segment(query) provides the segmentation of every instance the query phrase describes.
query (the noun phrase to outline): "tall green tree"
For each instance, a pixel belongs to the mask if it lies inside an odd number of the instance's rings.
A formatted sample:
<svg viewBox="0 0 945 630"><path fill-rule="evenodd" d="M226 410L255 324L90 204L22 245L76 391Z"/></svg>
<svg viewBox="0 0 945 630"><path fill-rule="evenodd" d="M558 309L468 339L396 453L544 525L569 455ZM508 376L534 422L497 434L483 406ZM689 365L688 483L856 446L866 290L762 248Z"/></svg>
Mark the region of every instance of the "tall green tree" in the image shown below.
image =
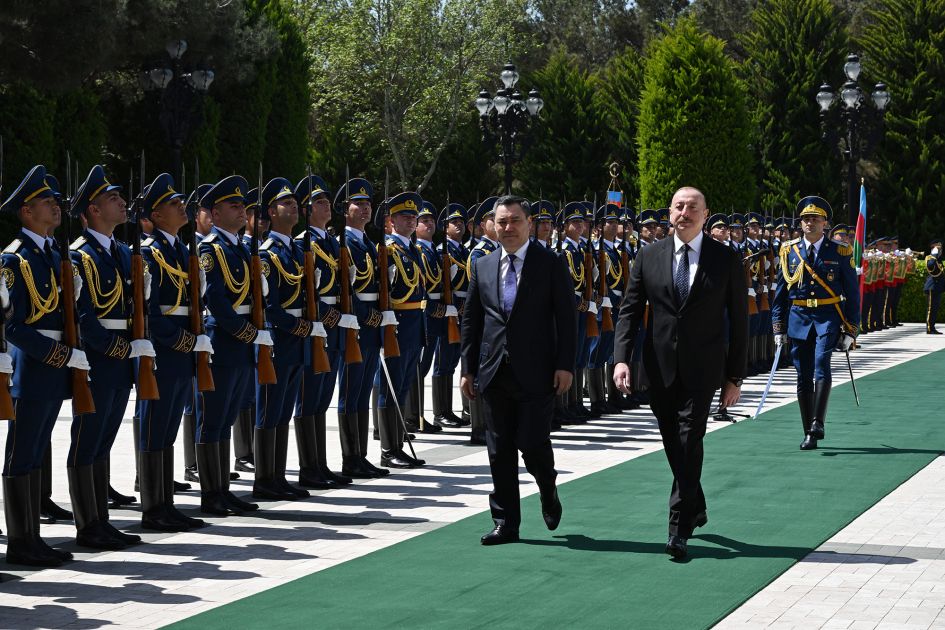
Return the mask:
<svg viewBox="0 0 945 630"><path fill-rule="evenodd" d="M945 106L945 0L876 0L869 5L867 12L868 24L860 41L864 54L864 67L869 79L886 83L893 99L886 117L885 139L878 157L880 173L874 194L870 198L870 225L877 232L898 232L904 240L917 246L929 237L945 232L945 217L941 209L945 191L945 120L941 113Z"/></svg>
<svg viewBox="0 0 945 630"><path fill-rule="evenodd" d="M817 194L834 201L837 208L841 207L842 166L834 148L826 146L821 139L819 107L814 98L822 82L836 83L836 75L842 67L848 45L843 16L830 0L773 0L762 4L752 13L750 30L742 38L748 59L742 68L752 99L752 115L757 127L757 149L761 170L760 205L763 210L784 211L792 208L802 195Z"/></svg>
<svg viewBox="0 0 945 630"><path fill-rule="evenodd" d="M640 187L644 207L662 207L668 203L675 189L684 185L696 186L704 192L711 209L747 208L754 197L754 161L751 146L751 125L746 102L746 88L737 76L734 63L725 55L723 41L703 33L690 18L683 19L662 38L654 42L648 51L638 128Z"/></svg>

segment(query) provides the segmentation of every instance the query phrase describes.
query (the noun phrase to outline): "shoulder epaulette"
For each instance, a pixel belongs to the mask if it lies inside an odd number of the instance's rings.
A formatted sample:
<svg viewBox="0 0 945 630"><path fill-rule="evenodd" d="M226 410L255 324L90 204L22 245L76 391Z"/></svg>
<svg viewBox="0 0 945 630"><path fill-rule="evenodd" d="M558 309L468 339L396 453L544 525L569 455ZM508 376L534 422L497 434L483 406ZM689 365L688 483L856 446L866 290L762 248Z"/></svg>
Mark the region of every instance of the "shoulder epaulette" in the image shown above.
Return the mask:
<svg viewBox="0 0 945 630"><path fill-rule="evenodd" d="M480 241L473 249L475 250L480 249L485 249L486 242L484 241Z"/></svg>
<svg viewBox="0 0 945 630"><path fill-rule="evenodd" d="M9 245L4 248L3 253L15 253L19 250L22 245L22 241L18 238L13 240Z"/></svg>
<svg viewBox="0 0 945 630"><path fill-rule="evenodd" d="M87 241L84 235L75 239L70 245L70 250L77 250L83 246Z"/></svg>
<svg viewBox="0 0 945 630"><path fill-rule="evenodd" d="M141 247L150 247L154 245L155 243L154 237L149 237L147 238L141 242Z"/></svg>
<svg viewBox="0 0 945 630"><path fill-rule="evenodd" d="M213 242L217 239L218 235L216 232L211 232L211 233L202 239L201 244L206 243L211 243Z"/></svg>
<svg viewBox="0 0 945 630"><path fill-rule="evenodd" d="M843 243L838 243L837 246L838 253L843 256L851 256L853 253L853 247L847 244Z"/></svg>
<svg viewBox="0 0 945 630"><path fill-rule="evenodd" d="M306 231L303 231L294 237L294 240L304 240L304 239L306 235Z"/></svg>
<svg viewBox="0 0 945 630"><path fill-rule="evenodd" d="M267 238L259 247L260 250L268 251L272 246L274 244L274 240L271 238Z"/></svg>

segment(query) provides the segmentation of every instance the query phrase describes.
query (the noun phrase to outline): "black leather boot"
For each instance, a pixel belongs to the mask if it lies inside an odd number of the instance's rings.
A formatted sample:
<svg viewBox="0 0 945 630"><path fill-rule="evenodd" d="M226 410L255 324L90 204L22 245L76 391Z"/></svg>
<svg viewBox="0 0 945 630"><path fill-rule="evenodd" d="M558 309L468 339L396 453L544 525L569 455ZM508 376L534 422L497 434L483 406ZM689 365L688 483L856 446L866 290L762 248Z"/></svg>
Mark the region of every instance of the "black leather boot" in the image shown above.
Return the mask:
<svg viewBox="0 0 945 630"><path fill-rule="evenodd" d="M590 411L583 406L583 369L576 369L575 375L568 393L568 410L572 416L570 424L584 424L590 417Z"/></svg>
<svg viewBox="0 0 945 630"><path fill-rule="evenodd" d="M373 478L373 474L363 467L358 433L358 423L357 414L346 414L338 413L339 431L343 461L342 474L350 478L361 479Z"/></svg>
<svg viewBox="0 0 945 630"><path fill-rule="evenodd" d="M217 441L212 443L195 443L195 460L200 474L199 478L201 491L201 498L200 509L202 513L218 516L228 516L242 513L242 510L238 510L231 506L224 500L221 481L219 477L220 473L219 450Z"/></svg>
<svg viewBox="0 0 945 630"><path fill-rule="evenodd" d="M455 428L462 426L461 419L454 415L451 408L452 386L449 378L441 376L432 376L432 383L433 411L434 415L433 422L440 426Z"/></svg>
<svg viewBox="0 0 945 630"><path fill-rule="evenodd" d="M379 409L379 419L381 439L381 466L389 468L399 468L403 469L415 467L412 463L405 458L401 456L402 443L400 441L399 420L396 409L392 407L384 407Z"/></svg>
<svg viewBox="0 0 945 630"><path fill-rule="evenodd" d="M318 460L318 453L315 420L314 416L294 416L294 424L297 447L299 455L299 471L298 484L303 487L317 489L329 489L337 487L336 483L329 481L325 476Z"/></svg>
<svg viewBox="0 0 945 630"><path fill-rule="evenodd" d="M819 440L823 440L825 436L825 419L828 401L831 390L831 384L824 380L819 380L814 382L813 407L813 415L811 428L810 432L813 437Z"/></svg>
<svg viewBox="0 0 945 630"><path fill-rule="evenodd" d="M33 521L31 513L32 503L30 496L31 488L29 474L12 477L6 476L2 477L7 536L6 561L11 564L40 567L59 567L63 561L57 556L46 551L44 547L37 544L38 532L33 531Z"/></svg>
<svg viewBox="0 0 945 630"><path fill-rule="evenodd" d="M798 401L804 433L804 438L800 446L800 450L813 450L817 448L817 439L811 436L811 429L814 411L814 400L813 393L808 390L803 392L798 392Z"/></svg>
<svg viewBox="0 0 945 630"><path fill-rule="evenodd" d="M198 469L195 441L196 427L194 414L184 414L182 424L182 432L184 460L184 477L186 481L199 482Z"/></svg>
<svg viewBox="0 0 945 630"><path fill-rule="evenodd" d="M76 540L78 546L102 550L117 550L124 549L127 545L121 540L111 534L99 519L95 488L93 464L77 467L67 467L67 473L77 533Z"/></svg>
<svg viewBox="0 0 945 630"><path fill-rule="evenodd" d="M470 414L470 402L468 398L461 393L462 404L462 408L461 417L462 426L470 426L471 422L472 422Z"/></svg>
<svg viewBox="0 0 945 630"><path fill-rule="evenodd" d="M187 531L189 528L169 514L165 506L164 488L164 455L162 451L140 451L139 456L139 481L142 506L141 523L142 529L169 532Z"/></svg>
<svg viewBox="0 0 945 630"><path fill-rule="evenodd" d="M365 410L357 412L357 422L359 438L359 443L362 466L372 477L377 478L389 475L390 471L386 469L374 466L367 458L367 434L369 419L369 412Z"/></svg>
<svg viewBox="0 0 945 630"><path fill-rule="evenodd" d="M110 523L109 516L110 489L109 480L109 461L106 457L93 462L93 481L95 488L94 496L98 517L106 531L126 545L133 545L141 542L140 536L123 532L119 530Z"/></svg>
<svg viewBox="0 0 945 630"><path fill-rule="evenodd" d="M590 403L591 405L590 409L591 413L599 417L612 412L606 404L605 393L603 381L603 368L588 368L586 372L587 376L587 385Z"/></svg>
<svg viewBox="0 0 945 630"><path fill-rule="evenodd" d="M313 416L316 438L316 445L318 456L318 463L321 468L323 476L331 482L337 485L348 485L352 483L352 478L332 472L329 468L327 462L327 433L326 412L317 413Z"/></svg>
<svg viewBox="0 0 945 630"><path fill-rule="evenodd" d="M289 424L281 424L276 429L275 470L275 480L278 485L298 499L308 498L310 495L308 491L290 484L286 478L287 456L289 429Z"/></svg>
<svg viewBox="0 0 945 630"><path fill-rule="evenodd" d="M233 437L232 441L234 456L234 470L249 473L255 472L253 445L253 436L255 424L254 408L250 407L240 411L233 428Z"/></svg>
<svg viewBox="0 0 945 630"><path fill-rule="evenodd" d="M255 478L252 494L254 498L266 500L281 501L294 500L295 496L279 484L276 478L276 428L267 429L256 427L254 437L254 457L256 464Z"/></svg>
<svg viewBox="0 0 945 630"><path fill-rule="evenodd" d="M41 549L63 561L68 561L73 559L72 554L68 552L57 550L46 543L40 536L40 521L44 482L43 479L43 469L40 467L33 469L30 473L30 498L31 502L30 511L30 516L32 520L31 529L34 534L34 541Z"/></svg>
<svg viewBox="0 0 945 630"><path fill-rule="evenodd" d="M232 477L230 473L230 464L231 440L221 440L218 444L219 455L220 475L223 499L232 507L243 512L257 511L259 507L257 504L245 501L234 494L229 490Z"/></svg>
<svg viewBox="0 0 945 630"><path fill-rule="evenodd" d="M169 514L170 517L186 526L187 529L195 529L204 527L208 524L200 519L188 516L176 508L174 501L175 484L174 477L174 447L172 445L165 448L162 452L163 463L162 467L164 500L165 511Z"/></svg>
<svg viewBox="0 0 945 630"><path fill-rule="evenodd" d="M52 465L51 442L45 450L41 473L42 485L40 510L39 515L47 519L51 524L61 520L66 521L74 520L71 512L57 505L51 498L52 490Z"/></svg>

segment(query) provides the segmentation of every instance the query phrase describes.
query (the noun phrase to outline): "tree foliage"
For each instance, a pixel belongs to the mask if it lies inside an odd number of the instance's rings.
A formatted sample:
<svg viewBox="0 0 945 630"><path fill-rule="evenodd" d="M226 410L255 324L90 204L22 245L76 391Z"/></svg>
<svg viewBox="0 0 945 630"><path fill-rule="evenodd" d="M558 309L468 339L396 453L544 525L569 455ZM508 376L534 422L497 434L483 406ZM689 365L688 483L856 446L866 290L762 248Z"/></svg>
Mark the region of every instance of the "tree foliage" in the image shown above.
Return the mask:
<svg viewBox="0 0 945 630"><path fill-rule="evenodd" d="M751 126L746 103L746 89L736 75L734 63L725 56L723 42L700 31L693 21L687 17L649 48L640 108L638 132L640 184L642 203L645 207L661 207L666 205L677 188L684 185L695 186L705 192L710 209L748 208L754 197L753 158L751 148Z"/></svg>

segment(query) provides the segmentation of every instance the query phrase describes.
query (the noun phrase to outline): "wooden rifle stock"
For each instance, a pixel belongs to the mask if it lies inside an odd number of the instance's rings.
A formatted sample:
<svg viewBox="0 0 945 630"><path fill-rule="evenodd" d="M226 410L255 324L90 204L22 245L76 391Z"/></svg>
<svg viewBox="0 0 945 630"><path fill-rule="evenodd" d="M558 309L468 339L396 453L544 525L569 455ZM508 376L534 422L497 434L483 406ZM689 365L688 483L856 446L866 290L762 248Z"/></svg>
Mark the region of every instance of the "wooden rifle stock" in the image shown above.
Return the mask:
<svg viewBox="0 0 945 630"><path fill-rule="evenodd" d="M259 330L265 330L265 320L262 290L261 261L257 250L251 256L251 286L253 303L252 308L252 323ZM272 347L260 344L256 347L258 351L257 360L257 380L259 384L266 385L275 384L277 380L272 357Z"/></svg>
<svg viewBox="0 0 945 630"><path fill-rule="evenodd" d="M386 243L382 236L381 242L378 247L378 255L379 305L382 312L391 310L388 277L388 251ZM385 358L397 357L400 356L399 344L396 335L395 326L383 326L383 345Z"/></svg>
<svg viewBox="0 0 945 630"><path fill-rule="evenodd" d="M68 255L62 256L60 276L61 290L64 324L63 340L66 345L74 349L79 349L79 337L78 324L75 313L74 292L74 272L71 260ZM90 414L96 411L89 384L88 371L72 368L72 399L74 415Z"/></svg>
<svg viewBox="0 0 945 630"><path fill-rule="evenodd" d="M599 274L599 293L602 298L609 295L609 289L607 281L607 255L602 237L599 241L598 266ZM614 330L611 307L602 307L602 315L601 330L604 332L609 332Z"/></svg>
<svg viewBox="0 0 945 630"><path fill-rule="evenodd" d="M452 259L448 252L448 241L444 240L443 245L443 250L441 274L441 278L443 302L446 306L453 306L452 283L451 273ZM460 332L456 316L448 316L447 321L448 344L460 343Z"/></svg>
<svg viewBox="0 0 945 630"><path fill-rule="evenodd" d="M589 306L593 299L593 256L591 251L592 247L588 238L588 248L584 254L584 272L585 276L584 283L584 300ZM599 336L599 332L596 315L588 308L586 320L586 337L590 338Z"/></svg>
<svg viewBox="0 0 945 630"><path fill-rule="evenodd" d="M190 322L191 334L200 335L204 334L202 303L200 292L200 272L199 261L196 250L192 248L188 260L189 289L190 305ZM199 392L215 391L215 385L210 364L210 354L205 351L196 352L196 372L197 388Z"/></svg>
<svg viewBox="0 0 945 630"><path fill-rule="evenodd" d="M339 265L340 299L341 312L346 315L353 315L349 270L351 262L350 254L344 241L345 237L343 233L340 238ZM345 355L344 359L346 365L361 363L363 359L359 347L357 330L350 328L345 328Z"/></svg>
<svg viewBox="0 0 945 630"><path fill-rule="evenodd" d="M770 260L773 258L770 248L765 255L759 259L758 280L759 284L762 288L759 303L759 311L762 312L770 311L770 304L768 296L768 290L770 285L769 280L769 273L765 269L766 262L771 269L773 265Z"/></svg>
<svg viewBox="0 0 945 630"><path fill-rule="evenodd" d="M9 389L10 381L8 374L2 373L0 376L0 420L15 420L15 410ZM7 346L5 338L5 323L0 322L0 351L7 352ZM0 320L2 319L2 315L0 315Z"/></svg>
<svg viewBox="0 0 945 630"><path fill-rule="evenodd" d="M132 340L147 339L145 320L143 262L140 252L136 250L132 257L133 310L132 325ZM142 355L139 359L138 374L136 386L136 396L138 400L157 400L159 396L158 388L154 372L154 365L153 358ZM134 237L137 239L137 232Z"/></svg>
<svg viewBox="0 0 945 630"><path fill-rule="evenodd" d="M312 250L311 233L306 225L306 241L307 245L304 255L304 269L306 300L306 318L313 322L319 321L315 280L315 268ZM325 347L325 339L315 336L311 340L312 363L313 373L318 374L330 372L330 365Z"/></svg>
<svg viewBox="0 0 945 630"><path fill-rule="evenodd" d="M743 262L746 284L749 291L751 291L752 285L751 260L748 260L751 256L745 256ZM747 297L748 315L754 315L758 314L758 307L756 297L750 293L747 293Z"/></svg>

